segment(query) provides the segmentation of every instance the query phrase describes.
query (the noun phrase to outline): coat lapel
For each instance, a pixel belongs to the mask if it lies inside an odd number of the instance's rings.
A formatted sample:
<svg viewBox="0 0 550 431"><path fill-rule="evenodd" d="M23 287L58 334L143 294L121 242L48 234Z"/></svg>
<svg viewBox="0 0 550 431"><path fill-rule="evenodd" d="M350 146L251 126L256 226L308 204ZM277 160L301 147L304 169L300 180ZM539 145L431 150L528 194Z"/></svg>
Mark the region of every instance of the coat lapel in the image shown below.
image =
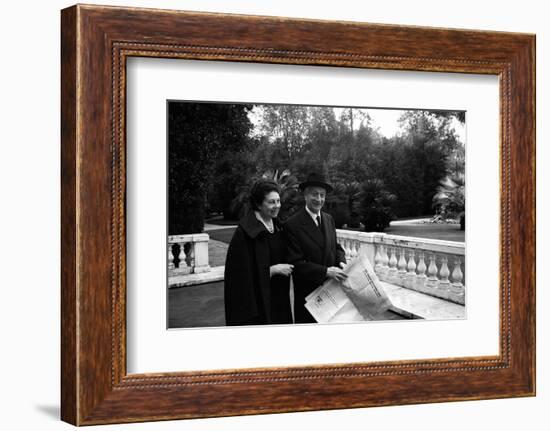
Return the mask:
<svg viewBox="0 0 550 431"><path fill-rule="evenodd" d="M322 233L308 213L303 208L302 212L301 219L302 228L309 237L314 240L319 247L323 249L325 245L325 240Z"/></svg>
<svg viewBox="0 0 550 431"><path fill-rule="evenodd" d="M322 213L321 218L322 216L322 226L324 231L324 235L325 245L323 257L325 263L330 266L333 264L329 262L331 262L334 260L331 254L334 247L332 243L333 233L326 213Z"/></svg>

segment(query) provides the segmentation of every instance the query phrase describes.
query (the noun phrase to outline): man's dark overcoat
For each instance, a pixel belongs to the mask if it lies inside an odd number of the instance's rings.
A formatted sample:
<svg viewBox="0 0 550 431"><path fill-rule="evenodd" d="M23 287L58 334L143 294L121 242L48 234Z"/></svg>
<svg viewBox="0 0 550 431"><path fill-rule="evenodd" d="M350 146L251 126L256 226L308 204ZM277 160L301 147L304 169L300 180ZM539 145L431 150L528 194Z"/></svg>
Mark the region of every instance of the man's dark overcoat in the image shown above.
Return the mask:
<svg viewBox="0 0 550 431"><path fill-rule="evenodd" d="M306 296L322 284L326 278L327 268L331 266L338 266L342 262L346 262L344 249L337 243L335 224L333 218L325 212L321 213L321 230L303 207L285 223L284 228L287 250L287 259L289 263L294 265L293 275L294 285L294 315L296 323L312 323L316 321L304 306Z"/></svg>
<svg viewBox="0 0 550 431"><path fill-rule="evenodd" d="M288 299L289 278L285 276L281 283L286 283L282 290L279 286L278 292L271 292L270 263L270 253L267 236L271 235L251 211L247 216L241 219L230 243L227 254L224 277L224 292L226 325L268 324L272 322L272 313L277 313L276 323L292 323L290 319L286 322L280 322L280 315L286 315L285 310L272 310L271 301L274 295L286 295ZM275 218L274 223L277 229L281 228ZM290 317L290 304L288 300L288 313Z"/></svg>

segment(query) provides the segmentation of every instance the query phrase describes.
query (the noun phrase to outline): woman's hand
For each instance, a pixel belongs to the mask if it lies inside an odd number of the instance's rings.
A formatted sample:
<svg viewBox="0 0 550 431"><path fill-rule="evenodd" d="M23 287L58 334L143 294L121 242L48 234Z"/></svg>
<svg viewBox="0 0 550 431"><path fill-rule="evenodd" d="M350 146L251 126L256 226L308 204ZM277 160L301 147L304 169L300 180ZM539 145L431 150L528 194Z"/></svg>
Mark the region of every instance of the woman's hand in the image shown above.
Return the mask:
<svg viewBox="0 0 550 431"><path fill-rule="evenodd" d="M294 267L293 265L287 264L278 264L270 266L270 278L274 275L290 276Z"/></svg>

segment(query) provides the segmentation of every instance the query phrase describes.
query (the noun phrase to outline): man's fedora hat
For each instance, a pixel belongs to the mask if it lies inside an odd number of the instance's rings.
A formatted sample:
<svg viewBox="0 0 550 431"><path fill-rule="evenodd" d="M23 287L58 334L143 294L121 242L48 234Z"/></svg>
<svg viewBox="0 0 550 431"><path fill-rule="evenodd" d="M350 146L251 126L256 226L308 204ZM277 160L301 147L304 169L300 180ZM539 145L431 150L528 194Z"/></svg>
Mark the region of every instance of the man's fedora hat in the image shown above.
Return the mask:
<svg viewBox="0 0 550 431"><path fill-rule="evenodd" d="M316 187L321 187L325 189L327 193L331 192L334 188L324 180L326 179L321 174L315 173L310 173L307 178L307 180L299 185L299 189L303 191L307 187L311 186Z"/></svg>

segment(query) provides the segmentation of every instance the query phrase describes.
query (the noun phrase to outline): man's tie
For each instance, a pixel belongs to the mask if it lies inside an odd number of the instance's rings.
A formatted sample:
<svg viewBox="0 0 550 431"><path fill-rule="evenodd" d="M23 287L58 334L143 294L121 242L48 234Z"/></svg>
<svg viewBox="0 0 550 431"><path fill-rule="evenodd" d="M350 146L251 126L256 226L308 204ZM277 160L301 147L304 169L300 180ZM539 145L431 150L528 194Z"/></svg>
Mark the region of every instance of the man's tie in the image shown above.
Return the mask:
<svg viewBox="0 0 550 431"><path fill-rule="evenodd" d="M323 231L323 229L322 229L320 216L318 216L320 215L316 216L317 225L318 227L321 231L322 233Z"/></svg>

